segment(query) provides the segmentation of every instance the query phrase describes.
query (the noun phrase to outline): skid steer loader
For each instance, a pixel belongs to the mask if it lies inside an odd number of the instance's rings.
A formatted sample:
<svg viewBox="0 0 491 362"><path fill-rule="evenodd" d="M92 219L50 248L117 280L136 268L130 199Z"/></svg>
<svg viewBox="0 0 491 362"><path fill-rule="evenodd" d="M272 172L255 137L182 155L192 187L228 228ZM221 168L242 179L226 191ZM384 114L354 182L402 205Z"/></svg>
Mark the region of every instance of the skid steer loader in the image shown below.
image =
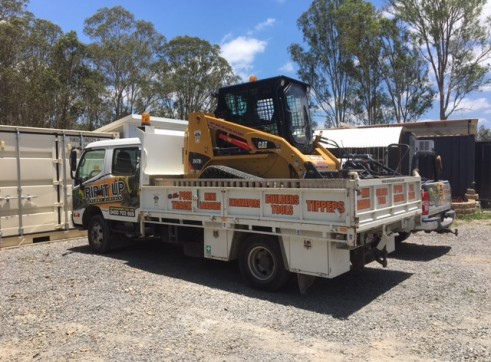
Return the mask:
<svg viewBox="0 0 491 362"><path fill-rule="evenodd" d="M338 178L340 173L338 159L322 146L318 138L313 139L313 132L307 97L309 86L302 82L282 76L220 88L217 95L218 104L214 114L195 113L190 115L185 144L185 177L196 178Z"/></svg>

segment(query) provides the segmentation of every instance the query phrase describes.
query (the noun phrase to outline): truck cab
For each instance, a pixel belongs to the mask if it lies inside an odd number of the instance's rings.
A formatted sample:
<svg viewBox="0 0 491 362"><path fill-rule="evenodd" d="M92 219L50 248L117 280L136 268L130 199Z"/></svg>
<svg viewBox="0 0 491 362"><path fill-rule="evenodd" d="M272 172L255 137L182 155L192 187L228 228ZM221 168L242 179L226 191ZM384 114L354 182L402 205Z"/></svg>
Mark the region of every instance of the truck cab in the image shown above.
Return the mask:
<svg viewBox="0 0 491 362"><path fill-rule="evenodd" d="M139 196L141 144L138 138L94 142L87 146L79 161L78 166L72 161L72 175L74 180L73 195L73 208L72 221L75 226L82 229L89 229L89 241L95 249L103 249L107 243L103 240L109 233L103 230L130 235L137 232L138 211L140 207ZM121 221L119 222L108 223L103 220Z"/></svg>

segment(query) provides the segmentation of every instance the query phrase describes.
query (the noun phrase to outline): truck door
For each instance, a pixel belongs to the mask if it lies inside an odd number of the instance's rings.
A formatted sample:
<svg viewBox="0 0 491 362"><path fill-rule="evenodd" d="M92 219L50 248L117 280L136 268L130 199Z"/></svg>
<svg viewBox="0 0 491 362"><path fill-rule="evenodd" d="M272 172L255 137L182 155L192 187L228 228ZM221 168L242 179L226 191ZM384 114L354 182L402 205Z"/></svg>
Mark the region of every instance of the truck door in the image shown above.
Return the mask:
<svg viewBox="0 0 491 362"><path fill-rule="evenodd" d="M140 155L140 151L138 147L115 148L113 151L111 166L111 174L114 181L111 186L112 196L116 202L109 205L109 214L113 217L122 217L127 221L137 216L136 209L139 208L139 183L140 179L139 175Z"/></svg>
<svg viewBox="0 0 491 362"><path fill-rule="evenodd" d="M125 146L112 149L87 149L81 159L75 175L75 183L73 195L73 209L74 213L73 220L75 224L81 225L83 214L88 208L98 208L103 214L105 219L111 219L131 222L135 222L137 218L137 210L139 206L139 174L140 152L139 148Z"/></svg>

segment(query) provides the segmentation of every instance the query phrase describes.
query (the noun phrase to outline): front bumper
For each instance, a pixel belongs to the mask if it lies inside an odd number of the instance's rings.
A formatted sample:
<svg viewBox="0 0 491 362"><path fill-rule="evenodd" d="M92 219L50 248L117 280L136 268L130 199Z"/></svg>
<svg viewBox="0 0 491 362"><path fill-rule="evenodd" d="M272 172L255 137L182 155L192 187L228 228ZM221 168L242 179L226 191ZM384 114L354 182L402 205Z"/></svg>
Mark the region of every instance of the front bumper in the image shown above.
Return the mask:
<svg viewBox="0 0 491 362"><path fill-rule="evenodd" d="M454 210L447 210L443 215L439 214L436 216L425 218L422 219L421 224L416 225L415 231L420 231L431 232L433 231L438 232L449 229L452 224L453 224L456 214Z"/></svg>

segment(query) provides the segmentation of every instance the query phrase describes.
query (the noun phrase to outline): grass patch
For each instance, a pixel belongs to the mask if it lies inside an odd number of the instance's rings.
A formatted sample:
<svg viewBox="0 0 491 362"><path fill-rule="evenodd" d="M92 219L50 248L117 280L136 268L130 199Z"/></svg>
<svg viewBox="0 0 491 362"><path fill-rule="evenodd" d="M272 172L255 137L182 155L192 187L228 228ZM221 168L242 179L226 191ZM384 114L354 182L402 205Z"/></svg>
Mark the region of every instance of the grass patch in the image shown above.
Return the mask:
<svg viewBox="0 0 491 362"><path fill-rule="evenodd" d="M477 212L473 214L465 215L457 215L456 219L456 223L468 222L473 221L488 221L490 222L485 224L491 225L491 212L488 210L483 210L483 212Z"/></svg>

